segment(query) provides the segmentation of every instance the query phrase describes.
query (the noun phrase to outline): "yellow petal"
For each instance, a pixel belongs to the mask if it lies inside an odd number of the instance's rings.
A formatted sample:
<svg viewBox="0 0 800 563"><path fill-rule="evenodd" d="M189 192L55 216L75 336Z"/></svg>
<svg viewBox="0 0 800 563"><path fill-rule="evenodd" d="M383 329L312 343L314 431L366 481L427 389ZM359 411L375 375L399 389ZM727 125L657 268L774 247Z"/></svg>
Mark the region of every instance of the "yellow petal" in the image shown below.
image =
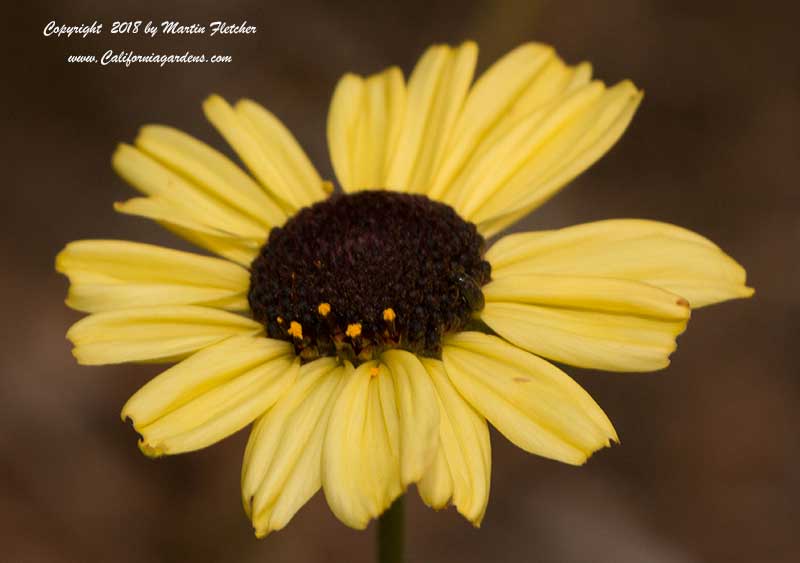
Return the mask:
<svg viewBox="0 0 800 563"><path fill-rule="evenodd" d="M477 45L473 42L466 42L455 49L442 45L433 46L422 56L409 78L407 104L402 132L388 173L387 184L396 189L422 193L427 192L452 136L454 127L471 82L477 58Z"/></svg>
<svg viewBox="0 0 800 563"><path fill-rule="evenodd" d="M322 463L322 481L326 499L332 511L344 524L357 529L364 529L371 518L377 517L403 492L398 455L399 436L393 433L398 427L398 413L393 394L393 384L390 375L383 365L374 376L375 362L366 362L354 370L347 364L346 382L332 410L323 448Z"/></svg>
<svg viewBox="0 0 800 563"><path fill-rule="evenodd" d="M451 142L453 128L461 110L474 74L478 53L478 46L469 40L451 51L447 65L443 68L425 127L425 131L408 185L408 190L417 193L427 193L431 186L438 170L446 155L446 150ZM413 87L410 80L409 88Z"/></svg>
<svg viewBox="0 0 800 563"><path fill-rule="evenodd" d="M478 151L482 152L502 138L523 119L561 97L567 96L589 83L592 75L591 65L587 63L582 63L576 66L569 66L551 50L546 58L545 63L510 106L494 126L487 133L481 141Z"/></svg>
<svg viewBox="0 0 800 563"><path fill-rule="evenodd" d="M449 379L465 399L515 445L529 452L574 465L582 464L595 451L618 439L610 422L602 410L581 387L555 366L496 337L474 332L463 332L446 339L443 349L443 361Z"/></svg>
<svg viewBox="0 0 800 563"><path fill-rule="evenodd" d="M167 220L159 221L164 227L190 242L249 269L265 240L259 242L227 236L220 236L182 227Z"/></svg>
<svg viewBox="0 0 800 563"><path fill-rule="evenodd" d="M544 45L529 43L516 48L493 64L476 82L469 92L454 127L451 144L429 191L429 196L449 202L445 194L455 176L468 160L486 135L490 134L493 127L513 108L515 101L519 99L554 55L553 48Z"/></svg>
<svg viewBox="0 0 800 563"><path fill-rule="evenodd" d="M433 461L417 484L418 491L423 501L428 506L437 510L446 508L453 495L453 481L441 442L437 439L437 446L435 455Z"/></svg>
<svg viewBox="0 0 800 563"><path fill-rule="evenodd" d="M669 364L669 356L676 348L675 339L684 329L690 313L688 303L685 299L662 289L635 281L583 276L564 276L549 274L505 275L501 272L498 277L483 288L486 305L480 315L482 320L496 332L514 344L536 354L564 363L581 367L617 371L651 371L664 368Z"/></svg>
<svg viewBox="0 0 800 563"><path fill-rule="evenodd" d="M154 456L186 452L206 447L236 432L251 422L274 404L295 379L300 364L289 343L260 337L239 336L231 338L201 351L169 369L150 381L131 397L122 410L122 419L132 419L134 427L141 436L140 447L147 455Z"/></svg>
<svg viewBox="0 0 800 563"><path fill-rule="evenodd" d="M117 149L112 158L112 164L116 172L131 185L143 193L167 203L192 221L207 228L245 238L265 240L268 231L266 227L227 203L215 194L208 193L201 184L196 183L192 177L186 177L171 169L139 149L122 143Z"/></svg>
<svg viewBox="0 0 800 563"><path fill-rule="evenodd" d="M308 161L296 141L274 116L252 102L245 102L235 109L219 96L213 95L202 104L206 116L234 150L265 189L291 212L326 198L322 183L308 180L316 174L304 167Z"/></svg>
<svg viewBox="0 0 800 563"><path fill-rule="evenodd" d="M388 167L402 129L406 106L406 89L401 71L395 66L365 79L357 75L347 74L338 83L334 93L328 119L328 143L332 162L342 188L346 191L374 188L391 188L387 182Z"/></svg>
<svg viewBox="0 0 800 563"><path fill-rule="evenodd" d="M312 203L326 198L322 180L309 158L294 136L289 130L275 115L259 104L251 100L245 99L238 101L233 108L242 121L250 126L264 153L273 159L281 175L288 183L291 188L302 191L307 202Z"/></svg>
<svg viewBox="0 0 800 563"><path fill-rule="evenodd" d="M495 201L503 195L502 188L551 145L570 122L577 120L602 98L604 90L602 83L595 81L565 97L561 97L520 120L503 136L499 138L490 147L485 142L453 184L452 191L458 194L454 203L456 209L466 218L480 217L484 211L482 206L501 207L504 211L511 198L506 195L500 204Z"/></svg>
<svg viewBox="0 0 800 563"><path fill-rule="evenodd" d="M260 324L246 317L210 308L194 306L163 306L111 311L92 314L74 324L67 333L67 337L74 345L73 353L80 364L93 365L141 361L172 361L235 335L252 335L264 330Z"/></svg>
<svg viewBox="0 0 800 563"><path fill-rule="evenodd" d="M349 73L343 76L336 85L329 110L327 122L327 140L331 161L339 183L345 191L352 191L356 189L355 178L355 165L354 158L359 140L358 135L359 122L362 112L364 93L364 79L360 76Z"/></svg>
<svg viewBox="0 0 800 563"><path fill-rule="evenodd" d="M514 234L499 240L487 253L486 257L492 265L492 274L495 279L517 274L551 274L608 277L638 281L662 288L685 298L695 308L731 299L749 297L754 291L745 285L746 274L744 269L710 241L693 232L672 225L652 221L623 219L594 222L554 231Z"/></svg>
<svg viewBox="0 0 800 563"><path fill-rule="evenodd" d="M248 309L246 294L249 286L249 273L243 268L227 261L147 244L109 240L86 240L69 243L56 258L56 270L66 275L71 281L67 303L71 307L88 313L119 309L164 305L203 305L243 311Z"/></svg>
<svg viewBox="0 0 800 563"><path fill-rule="evenodd" d="M282 224L286 220L286 215L275 202L268 197L259 185L223 154L204 143L181 131L170 127L159 125L150 125L142 128L135 141L136 146L204 191L240 213L247 216L268 229Z"/></svg>
<svg viewBox="0 0 800 563"><path fill-rule="evenodd" d="M467 404L449 380L441 360L423 359L423 363L436 388L441 416L439 448L436 459L419 483L420 494L425 502L435 508L441 508L451 498L458 511L475 525L479 526L485 512L489 497L491 466L491 451L488 427L485 419Z"/></svg>
<svg viewBox="0 0 800 563"><path fill-rule="evenodd" d="M242 497L246 512L251 518L257 536L262 537L273 531L282 529L294 515L321 487L321 461L322 445L330 413L345 371L331 358L324 358L304 365L301 369L297 381L275 406L257 421L252 430L245 453L242 475Z"/></svg>
<svg viewBox="0 0 800 563"><path fill-rule="evenodd" d="M690 314L688 303L681 297L662 289L639 282L629 280L586 276L543 274L527 274L507 275L502 271L494 280L482 288L486 302L505 302L542 305L552 307L607 312L672 320L687 320Z"/></svg>
<svg viewBox="0 0 800 563"><path fill-rule="evenodd" d="M206 249L243 266L249 267L264 242L263 238L247 238L222 231L198 222L183 208L158 196L144 198L135 198L114 204L115 210L121 213L148 218L155 221L184 239L202 248Z"/></svg>
<svg viewBox="0 0 800 563"><path fill-rule="evenodd" d="M546 107L533 114L546 113L546 117L534 126L526 140L513 152L506 154L500 153L495 156L498 165L508 172L481 182L462 211L465 216L480 225L491 221L495 231L484 233L489 236L541 205L567 183L604 155L623 134L643 96L630 82L626 81L607 89L600 82L593 82L565 96L552 108Z"/></svg>
<svg viewBox="0 0 800 563"><path fill-rule="evenodd" d="M433 459L438 439L439 415L435 391L427 372L416 356L404 350L390 350L381 355L381 359L390 373L393 382L399 416L400 432L400 456L401 478L404 487L419 480Z"/></svg>
<svg viewBox="0 0 800 563"><path fill-rule="evenodd" d="M685 329L686 321L658 319L629 315L604 313L587 310L575 310L502 302L490 302L481 313L481 318L496 332L514 344L539 355L567 364L588 368L624 372L644 372L662 369L669 365L669 357L676 349L675 339Z"/></svg>

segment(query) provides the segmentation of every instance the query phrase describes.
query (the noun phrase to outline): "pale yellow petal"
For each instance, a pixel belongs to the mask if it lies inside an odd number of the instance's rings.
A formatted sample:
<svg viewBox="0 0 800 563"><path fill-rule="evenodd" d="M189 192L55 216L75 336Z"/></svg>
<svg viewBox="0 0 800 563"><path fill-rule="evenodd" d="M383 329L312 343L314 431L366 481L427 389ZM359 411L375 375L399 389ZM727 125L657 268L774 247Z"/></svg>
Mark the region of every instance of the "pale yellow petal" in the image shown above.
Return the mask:
<svg viewBox="0 0 800 563"><path fill-rule="evenodd" d="M142 361L172 361L235 335L254 335L264 330L260 324L248 318L228 312L199 306L162 306L103 312L90 315L74 324L67 333L67 337L74 345L73 354L81 364L93 365Z"/></svg>
<svg viewBox="0 0 800 563"><path fill-rule="evenodd" d="M436 453L432 462L422 477L417 484L419 494L425 504L437 510L446 508L453 495L453 481L441 442L437 439L437 444Z"/></svg>
<svg viewBox="0 0 800 563"><path fill-rule="evenodd" d="M251 422L274 404L293 382L300 364L289 343L260 337L237 336L202 350L151 380L129 399L122 411L122 419L130 419L135 429L141 436L140 447L145 454L152 456L186 452L206 447L236 432Z"/></svg>
<svg viewBox="0 0 800 563"><path fill-rule="evenodd" d="M254 426L246 449L242 474L242 496L245 509L252 520L256 535L260 537L284 527L294 515L321 487L321 461L322 447L329 417L345 372L332 358L325 358L303 365L296 382L274 407L258 420Z"/></svg>
<svg viewBox="0 0 800 563"><path fill-rule="evenodd" d="M257 242L229 236L220 236L206 233L177 225L167 220L159 221L164 227L190 242L249 269L252 263L265 241Z"/></svg>
<svg viewBox="0 0 800 563"><path fill-rule="evenodd" d="M235 104L234 109L239 118L251 127L265 154L274 161L281 175L291 187L303 191L305 199L309 204L324 199L327 195L324 188L322 179L295 137L283 123L272 113L256 102L244 98Z"/></svg>
<svg viewBox="0 0 800 563"><path fill-rule="evenodd" d="M533 153L521 168L490 196L482 200L480 208L468 213L469 218L477 223L484 236L491 236L537 208L575 177L604 155L620 138L629 124L642 98L642 94L627 80L606 90L596 102L562 125L561 129Z"/></svg>
<svg viewBox="0 0 800 563"><path fill-rule="evenodd" d="M488 302L481 314L481 319L496 332L515 345L547 358L575 366L612 371L629 372L647 372L662 369L669 365L669 357L676 349L676 337L685 330L686 320L669 320L575 309L559 308L503 302Z"/></svg>
<svg viewBox="0 0 800 563"><path fill-rule="evenodd" d="M376 362L366 362L355 369L348 367L347 380L332 410L323 448L322 463L322 484L330 508L341 521L352 528L363 529L371 519L382 513L402 491L399 462L395 449L400 437L390 433L398 427L398 414L392 400L383 396L392 390L391 375L382 366L375 375Z"/></svg>
<svg viewBox="0 0 800 563"><path fill-rule="evenodd" d="M227 261L147 244L109 240L85 240L70 243L56 258L56 270L66 275L71 281L67 303L70 307L87 312L97 312L118 309L164 305L204 305L242 311L248 310L246 294L249 286L249 273L243 268Z"/></svg>
<svg viewBox="0 0 800 563"><path fill-rule="evenodd" d="M487 259L492 265L492 274L495 279L518 274L550 274L607 277L639 281L668 290L688 300L692 308L736 298L749 297L754 291L745 285L746 275L745 270L710 241L690 231L668 224L651 221L622 219L589 223L554 231L517 234L504 237L487 252Z"/></svg>
<svg viewBox="0 0 800 563"><path fill-rule="evenodd" d="M360 377L355 377L355 371L347 364L347 380L333 408L323 446L322 465L322 480L324 493L329 506L336 516L348 526L358 529L365 528L371 516L363 498L362 489L366 488L366 483L361 482L364 470L362 463L363 434L367 421L367 409L369 390L368 374L362 373Z"/></svg>
<svg viewBox="0 0 800 563"><path fill-rule="evenodd" d="M425 130L413 168L413 172L409 180L408 191L419 193L427 193L430 189L438 169L446 156L446 151L451 141L453 128L461 110L474 74L478 53L478 46L469 40L451 51L448 62L442 71L427 119ZM410 81L409 88L413 87Z"/></svg>
<svg viewBox="0 0 800 563"><path fill-rule="evenodd" d="M429 48L419 61L409 79L407 105L403 127L388 174L387 184L395 189L423 193L429 191L436 171L445 156L445 151L452 137L455 124L464 103L472 78L477 58L477 47L474 42L466 42L454 50L446 45L439 45Z"/></svg>
<svg viewBox="0 0 800 563"><path fill-rule="evenodd" d="M690 314L688 303L681 297L663 289L632 280L585 276L546 274L508 274L501 272L489 283L482 288L486 302L505 302L540 305L557 308L566 308L580 310L589 310L672 320L687 320Z"/></svg>
<svg viewBox="0 0 800 563"><path fill-rule="evenodd" d="M331 161L339 183L345 191L352 191L357 188L356 182L354 157L357 153L358 135L358 123L362 113L364 93L364 81L362 77L348 73L343 76L336 85L329 110L327 122L327 140Z"/></svg>
<svg viewBox="0 0 800 563"><path fill-rule="evenodd" d="M398 142L397 151L393 156L387 179L388 184L402 191L407 191L418 155L423 141L430 113L435 100L436 89L450 57L450 48L445 45L436 45L428 49L420 59L412 72L407 85L407 104L402 131Z"/></svg>
<svg viewBox="0 0 800 563"><path fill-rule="evenodd" d="M494 126L489 130L480 143L479 152L491 146L500 138L506 135L519 121L537 111L559 97L568 95L588 84L591 79L592 73L591 65L587 63L582 63L576 66L569 66L552 51L545 64Z"/></svg>
<svg viewBox="0 0 800 563"><path fill-rule="evenodd" d="M390 373L394 386L397 407L399 411L400 453L401 478L404 486L419 480L433 459L438 441L439 413L435 390L425 369L416 356L404 350L390 350L381 355L381 360Z"/></svg>
<svg viewBox="0 0 800 563"><path fill-rule="evenodd" d="M263 241L262 237L244 237L228 231L210 225L197 217L183 205L169 200L161 196L153 196L149 197L137 197L114 203L114 209L120 213L147 218L169 226L173 225L185 229L212 236L229 238L235 240L247 241L254 244L258 241Z"/></svg>
<svg viewBox="0 0 800 563"><path fill-rule="evenodd" d="M441 416L439 447L435 461L427 471L419 485L421 496L426 503L440 509L450 499L458 511L475 525L479 526L485 512L489 497L491 466L491 451L488 427L485 419L469 405L452 385L440 360L422 359L423 363L436 388Z"/></svg>
<svg viewBox="0 0 800 563"><path fill-rule="evenodd" d="M453 179L475 150L483 138L508 111L554 55L553 48L544 45L529 43L516 48L493 64L476 82L469 92L454 127L451 144L428 192L431 197L448 201L444 195Z"/></svg>
<svg viewBox="0 0 800 563"><path fill-rule="evenodd" d="M367 486L363 489L365 503L372 519L382 514L405 489L402 480L401 465L403 447L408 448L408 443L403 444L400 426L400 410L399 399L396 395L394 377L390 377L382 366L377 376L373 376L372 366L358 367L355 377L362 375L370 377L367 414L362 443L366 454L361 460L364 471L361 482Z"/></svg>
<svg viewBox="0 0 800 563"><path fill-rule="evenodd" d="M446 339L443 348L443 361L449 379L462 396L512 442L528 452L575 465L584 463L591 454L617 438L610 422L601 409L581 387L555 366L496 337L474 332L462 332Z"/></svg>
<svg viewBox="0 0 800 563"><path fill-rule="evenodd" d="M161 125L150 125L141 128L140 132L135 141L136 146L207 193L217 198L226 205L249 217L267 229L281 225L286 219L286 215L275 202L268 197L258 184L223 154L206 144L183 132L173 128Z"/></svg>
<svg viewBox="0 0 800 563"><path fill-rule="evenodd" d="M303 159L297 158L297 151L302 152L294 139L282 125L276 126L277 120L261 108L257 109L252 102L245 104L244 109L235 109L219 96L209 96L203 104L204 113L209 120L226 140L265 189L280 203L291 212L323 199L326 195L321 180L317 186L314 182L308 183L307 170L299 176L293 168ZM292 155L293 164L288 164L287 155Z"/></svg>
<svg viewBox="0 0 800 563"><path fill-rule="evenodd" d="M502 188L520 174L544 153L557 142L569 123L578 120L602 98L604 90L602 83L593 82L564 97L555 100L517 122L509 132L496 140L494 145L482 147L454 182L452 190L457 194L454 205L462 216L471 220L479 220L485 212L481 206L489 205L506 210L510 197L502 193ZM548 158L545 166L554 162L556 158ZM499 197L502 201L497 203Z"/></svg>
<svg viewBox="0 0 800 563"><path fill-rule="evenodd" d="M635 281L609 278L545 274L526 274L506 275L502 270L497 277L483 288L486 305L480 315L482 320L496 332L514 344L541 356L580 367L626 372L659 370L669 365L669 356L676 348L675 338L684 330L690 314L689 305L684 298L654 286Z"/></svg>
<svg viewBox="0 0 800 563"><path fill-rule="evenodd" d="M184 239L202 248L206 249L243 266L249 267L265 240L260 238L247 238L213 228L198 222L193 218L181 207L158 196L144 198L133 198L124 202L118 202L114 204L114 209L121 213L148 218L155 221Z"/></svg>
<svg viewBox="0 0 800 563"><path fill-rule="evenodd" d="M192 178L183 176L137 148L122 143L112 156L112 164L116 172L131 185L144 194L165 202L194 223L216 231L250 239L265 240L268 232L266 227L225 202L217 196L206 191L203 186L194 182Z"/></svg>
<svg viewBox="0 0 800 563"><path fill-rule="evenodd" d="M321 382L338 367L335 358L321 358L301 366L298 380L276 406L257 421L252 430L245 450L242 471L242 501L248 515L252 515L252 507L255 495L261 486L274 456L283 438L283 432L298 406L302 405L311 392L319 388ZM269 431L262 431L269 426Z"/></svg>
<svg viewBox="0 0 800 563"><path fill-rule="evenodd" d="M401 71L395 66L365 79L357 75L347 74L338 83L332 100L328 120L328 141L331 158L340 183L346 192L362 189L391 188L387 181L388 166L395 149L402 128L406 105L406 89Z"/></svg>

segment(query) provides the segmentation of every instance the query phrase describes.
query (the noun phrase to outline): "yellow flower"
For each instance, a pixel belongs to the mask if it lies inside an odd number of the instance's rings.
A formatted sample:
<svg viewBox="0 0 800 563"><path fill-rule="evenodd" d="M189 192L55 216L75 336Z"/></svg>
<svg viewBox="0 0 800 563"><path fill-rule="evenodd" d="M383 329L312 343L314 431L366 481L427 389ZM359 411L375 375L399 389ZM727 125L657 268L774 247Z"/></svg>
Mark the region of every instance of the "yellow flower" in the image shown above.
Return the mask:
<svg viewBox="0 0 800 563"><path fill-rule="evenodd" d="M150 218L219 258L131 242L92 239L68 244L55 264L71 281L67 305L90 314L67 332L79 363L178 362L142 387L121 410L140 435L140 449L151 457L207 447L254 422L244 457L241 499L259 537L282 528L321 487L334 514L350 527L363 528L414 482L425 502L438 509L450 503L478 526L488 502L491 460L487 421L525 451L577 465L618 437L605 414L582 388L545 358L576 366L628 373L664 369L693 308L751 295L742 267L706 238L675 226L646 220L609 220L557 230L508 235L485 251L483 242L535 209L606 152L623 133L643 96L628 80L610 87L591 79L590 65L567 66L549 46L528 43L508 53L472 84L478 47L469 41L458 47L431 46L406 81L396 67L368 77L346 74L335 89L328 119L328 145L342 194L331 194L332 184L323 180L291 133L268 110L246 99L231 106L216 95L204 102L204 113L248 168L250 176L215 149L171 127L144 126L133 145L121 145L112 157L115 170L144 195L116 205L117 211Z"/></svg>

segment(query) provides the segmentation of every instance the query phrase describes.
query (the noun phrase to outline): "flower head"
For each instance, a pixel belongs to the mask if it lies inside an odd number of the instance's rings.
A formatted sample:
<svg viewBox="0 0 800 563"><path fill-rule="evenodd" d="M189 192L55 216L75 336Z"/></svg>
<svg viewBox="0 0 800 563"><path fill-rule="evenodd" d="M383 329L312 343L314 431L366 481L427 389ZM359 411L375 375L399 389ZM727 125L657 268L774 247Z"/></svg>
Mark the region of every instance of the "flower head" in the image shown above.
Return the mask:
<svg viewBox="0 0 800 563"><path fill-rule="evenodd" d="M144 195L116 205L118 211L152 219L218 258L125 241L88 240L69 243L55 264L71 281L67 305L90 314L67 332L79 363L160 362L176 363L135 392L121 411L140 435L139 448L151 457L207 447L252 423L242 474L242 501L259 537L282 528L321 487L333 512L347 525L362 529L413 483L427 504L439 509L450 503L478 526L488 503L491 463L488 422L523 450L570 464L582 464L594 452L618 439L610 420L587 393L548 359L575 366L624 372L664 369L693 308L753 294L739 265L706 238L676 226L645 220L609 220L562 229L508 235L486 249L486 240L535 209L606 152L624 132L643 96L628 80L610 87L591 79L590 65L567 66L549 46L526 44L505 55L473 83L478 47L469 41L458 47L431 46L406 81L397 67L368 77L345 74L334 91L328 122L328 143L341 194L319 175L294 137L272 113L246 99L231 106L216 95L204 102L205 114L248 168L249 175L215 149L171 127L144 126L133 145L120 145L112 161L117 172Z"/></svg>

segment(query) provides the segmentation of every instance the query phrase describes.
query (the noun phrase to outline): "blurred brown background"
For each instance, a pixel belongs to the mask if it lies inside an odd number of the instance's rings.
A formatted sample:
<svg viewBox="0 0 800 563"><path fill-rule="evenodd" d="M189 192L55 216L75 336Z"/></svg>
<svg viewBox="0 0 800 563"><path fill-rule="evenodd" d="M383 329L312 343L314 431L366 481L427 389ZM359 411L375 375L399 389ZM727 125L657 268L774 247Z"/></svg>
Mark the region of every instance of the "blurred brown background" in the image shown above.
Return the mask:
<svg viewBox="0 0 800 563"><path fill-rule="evenodd" d="M552 42L568 61L592 60L597 76L612 82L629 76L648 93L629 132L608 156L518 228L548 228L612 217L643 217L673 222L708 235L747 267L757 297L696 312L669 369L653 375L616 375L569 369L609 413L622 438L622 446L601 452L580 470L529 456L494 434L492 496L482 530L475 530L452 510L436 514L409 494L409 557L410 561L697 562L794 562L800 560L800 351L800 292L798 287L800 79L796 30L799 12L791 2L614 1L481 2L477 0L327 3L299 0L278 3L208 0L190 3L27 1L5 6L2 89L4 186L1 197L3 338L0 344L0 537L3 561L357 561L373 560L373 534L354 532L337 522L318 495L284 531L257 542L239 503L239 475L244 433L206 451L153 462L137 452L134 433L117 418L124 400L159 369L155 366L78 368L62 335L79 316L62 305L67 283L53 272L53 257L68 240L95 237L122 238L184 246L151 222L114 214L110 204L133 194L112 172L108 160L116 142L132 139L139 124L160 122L178 126L221 148L225 145L202 117L199 103L212 90L232 99L248 95L269 107L293 130L324 174L332 177L323 134L328 101L338 75L348 70L371 72L397 62L407 73L426 45L475 38L481 46L480 69L524 40ZM44 38L41 29L50 20L71 24L132 19L249 22L259 27L256 36L146 38L103 36L85 39ZM66 64L67 54L99 54L107 49L232 54L232 64L116 67Z"/></svg>

